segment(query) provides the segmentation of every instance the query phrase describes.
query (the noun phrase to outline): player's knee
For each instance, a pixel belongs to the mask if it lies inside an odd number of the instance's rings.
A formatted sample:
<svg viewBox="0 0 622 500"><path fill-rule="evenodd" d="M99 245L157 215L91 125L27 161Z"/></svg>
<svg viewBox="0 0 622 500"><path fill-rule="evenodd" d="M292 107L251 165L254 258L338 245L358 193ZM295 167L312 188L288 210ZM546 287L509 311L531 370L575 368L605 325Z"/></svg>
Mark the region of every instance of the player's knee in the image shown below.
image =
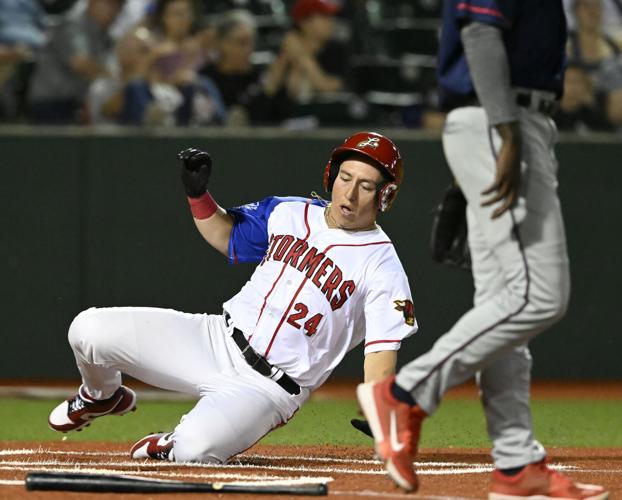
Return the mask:
<svg viewBox="0 0 622 500"><path fill-rule="evenodd" d="M231 424L224 415L216 409L198 419L196 415L192 418L182 417L180 424L175 428L174 435L175 444L174 449L175 462L225 463L229 457L241 451L247 447L239 447L244 444L240 436L234 436L231 428Z"/></svg>
<svg viewBox="0 0 622 500"><path fill-rule="evenodd" d="M68 336L68 340L72 348L80 347L86 337L88 337L92 324L92 313L93 309L89 309L81 312L76 316L69 327Z"/></svg>
<svg viewBox="0 0 622 500"><path fill-rule="evenodd" d="M544 296L539 298L537 306L539 313L540 322L550 325L555 323L565 316L568 308L569 298L569 294L561 290L552 290Z"/></svg>
<svg viewBox="0 0 622 500"><path fill-rule="evenodd" d="M175 432L174 458L176 462L190 462L213 463L224 463L227 457L222 458L214 445L210 440L195 435L191 436L183 433Z"/></svg>
<svg viewBox="0 0 622 500"><path fill-rule="evenodd" d="M68 334L68 339L71 346L74 351L88 357L88 353L93 353L96 347L100 346L105 338L102 334L103 330L100 318L96 308L90 308L78 314L74 319L70 326Z"/></svg>
<svg viewBox="0 0 622 500"><path fill-rule="evenodd" d="M558 296L551 302L546 312L547 312L549 321L553 323L558 321L565 316L568 308L568 296Z"/></svg>

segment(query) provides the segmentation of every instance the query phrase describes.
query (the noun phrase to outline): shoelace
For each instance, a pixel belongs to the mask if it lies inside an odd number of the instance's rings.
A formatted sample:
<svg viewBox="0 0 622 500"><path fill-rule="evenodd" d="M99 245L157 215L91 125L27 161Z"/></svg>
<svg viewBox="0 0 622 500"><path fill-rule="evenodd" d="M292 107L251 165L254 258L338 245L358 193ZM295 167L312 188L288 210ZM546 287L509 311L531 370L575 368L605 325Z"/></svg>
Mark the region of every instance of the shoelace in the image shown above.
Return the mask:
<svg viewBox="0 0 622 500"><path fill-rule="evenodd" d="M159 460L168 460L169 455L173 445L173 441L169 441L162 449L156 452L152 455L154 459L155 458ZM172 433L168 433L167 435L163 436L165 439L169 440Z"/></svg>
<svg viewBox="0 0 622 500"><path fill-rule="evenodd" d="M153 458L160 460L168 460L168 457L170 453L170 448L167 447L166 449L157 452L153 454Z"/></svg>
<svg viewBox="0 0 622 500"><path fill-rule="evenodd" d="M68 402L69 412L74 412L82 410L86 406L86 402L78 395Z"/></svg>

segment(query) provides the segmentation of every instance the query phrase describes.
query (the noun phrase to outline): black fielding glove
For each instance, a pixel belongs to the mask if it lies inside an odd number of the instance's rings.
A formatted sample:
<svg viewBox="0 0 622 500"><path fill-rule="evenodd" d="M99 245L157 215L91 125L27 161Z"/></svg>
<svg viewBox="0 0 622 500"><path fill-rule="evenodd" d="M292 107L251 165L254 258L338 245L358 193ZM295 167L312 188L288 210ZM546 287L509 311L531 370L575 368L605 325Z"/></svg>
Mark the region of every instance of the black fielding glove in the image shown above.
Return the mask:
<svg viewBox="0 0 622 500"><path fill-rule="evenodd" d="M468 244L468 232L466 216L467 202L460 188L453 183L446 190L439 204L434 213L430 241L430 248L432 257L435 261L466 270L471 268L470 250Z"/></svg>
<svg viewBox="0 0 622 500"><path fill-rule="evenodd" d="M363 433L370 437L373 437L373 435L368 422L367 420L359 419L351 419L351 425L358 430Z"/></svg>
<svg viewBox="0 0 622 500"><path fill-rule="evenodd" d="M181 177L187 196L191 198L197 198L201 196L206 192L209 179L212 169L212 160L210 156L207 152L194 148L188 148L178 153L178 159L182 162Z"/></svg>

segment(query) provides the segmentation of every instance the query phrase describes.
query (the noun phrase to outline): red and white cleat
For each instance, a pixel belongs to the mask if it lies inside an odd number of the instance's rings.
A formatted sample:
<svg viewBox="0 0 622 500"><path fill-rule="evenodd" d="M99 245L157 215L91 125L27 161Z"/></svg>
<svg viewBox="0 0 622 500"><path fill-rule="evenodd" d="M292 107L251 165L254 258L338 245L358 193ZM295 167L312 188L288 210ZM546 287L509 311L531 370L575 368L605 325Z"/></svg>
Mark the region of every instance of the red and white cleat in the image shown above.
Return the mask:
<svg viewBox="0 0 622 500"><path fill-rule="evenodd" d="M119 416L132 411L136 411L136 394L130 389L124 386L119 387L111 397L105 400L95 400L88 395L82 385L77 394L58 405L50 414L48 421L50 428L59 432L80 431L85 427L90 425L90 422L96 418L107 415L115 415Z"/></svg>
<svg viewBox="0 0 622 500"><path fill-rule="evenodd" d="M411 406L395 399L390 390L396 377L392 376L380 382L361 384L357 387L357 395L360 406L368 421L375 440L375 449L377 454L385 463L385 467L390 477L403 489L409 491L416 491L418 487L418 482L413 463L417 450L422 422L427 414L417 406Z"/></svg>
<svg viewBox="0 0 622 500"><path fill-rule="evenodd" d="M550 499L559 500L606 500L610 494L601 486L576 483L566 476L547 467L545 460L536 463L527 465L521 472L513 476L507 476L497 470L493 471L491 488L488 496L489 500L546 500Z"/></svg>
<svg viewBox="0 0 622 500"><path fill-rule="evenodd" d="M172 438L172 432L167 433L155 433L146 436L134 444L130 451L130 457L133 459L152 459L174 461L174 456L173 451L174 441Z"/></svg>

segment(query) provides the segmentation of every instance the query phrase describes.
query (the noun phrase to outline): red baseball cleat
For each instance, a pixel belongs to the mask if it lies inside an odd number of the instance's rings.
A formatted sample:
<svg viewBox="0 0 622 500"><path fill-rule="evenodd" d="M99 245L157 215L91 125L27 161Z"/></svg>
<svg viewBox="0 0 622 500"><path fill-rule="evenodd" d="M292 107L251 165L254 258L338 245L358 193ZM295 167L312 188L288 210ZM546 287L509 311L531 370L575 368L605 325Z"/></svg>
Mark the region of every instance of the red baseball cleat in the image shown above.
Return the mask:
<svg viewBox="0 0 622 500"><path fill-rule="evenodd" d="M549 499L562 500L606 500L610 494L600 486L576 483L566 476L547 467L545 460L542 461L527 465L519 474L512 476L507 476L497 470L493 471L491 488L488 496L489 500L545 500Z"/></svg>
<svg viewBox="0 0 622 500"><path fill-rule="evenodd" d="M361 384L357 387L357 395L359 404L369 423L375 440L375 448L378 455L385 463L385 467L390 477L402 488L408 491L416 491L418 487L418 482L413 463L417 450L422 422L426 415L419 406L411 406L395 399L390 390L396 377L392 376L380 382Z"/></svg>
<svg viewBox="0 0 622 500"><path fill-rule="evenodd" d="M80 431L85 427L90 425L90 422L96 418L107 415L121 415L136 410L136 394L130 389L124 386L119 387L111 397L105 400L95 400L88 395L82 385L77 394L73 397L63 402L52 411L49 416L48 422L51 429L65 433L69 431Z"/></svg>
<svg viewBox="0 0 622 500"><path fill-rule="evenodd" d="M161 432L148 435L137 442L133 445L130 451L130 457L133 459L146 459L167 460L172 461L174 460L172 450L175 442L172 439L172 432L166 433Z"/></svg>

